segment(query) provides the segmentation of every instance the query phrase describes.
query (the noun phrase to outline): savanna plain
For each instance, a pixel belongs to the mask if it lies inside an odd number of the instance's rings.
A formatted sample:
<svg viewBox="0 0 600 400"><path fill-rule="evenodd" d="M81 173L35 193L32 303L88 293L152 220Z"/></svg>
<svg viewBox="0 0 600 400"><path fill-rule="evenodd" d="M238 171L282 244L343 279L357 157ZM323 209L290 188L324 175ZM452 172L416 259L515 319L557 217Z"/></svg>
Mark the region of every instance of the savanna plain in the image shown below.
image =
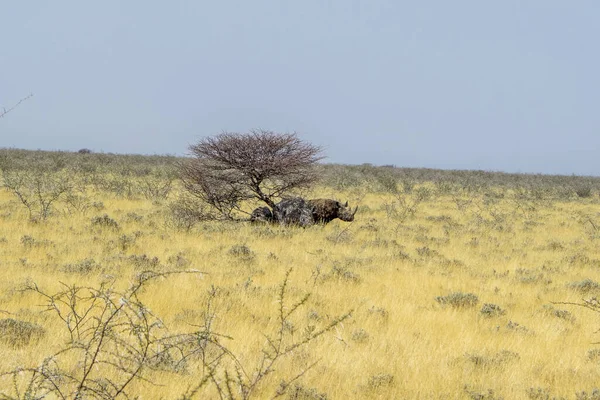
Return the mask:
<svg viewBox="0 0 600 400"><path fill-rule="evenodd" d="M241 212L238 221L206 221L177 181L176 157L38 152L4 149L1 155L0 236L0 398L111 398L170 399L267 398L308 399L600 399L600 306L594 297L600 295L600 178L514 174L473 171L449 171L371 166L318 165L321 182L302 197L337 199L359 207L354 222L339 221L304 228L249 223Z"/></svg>

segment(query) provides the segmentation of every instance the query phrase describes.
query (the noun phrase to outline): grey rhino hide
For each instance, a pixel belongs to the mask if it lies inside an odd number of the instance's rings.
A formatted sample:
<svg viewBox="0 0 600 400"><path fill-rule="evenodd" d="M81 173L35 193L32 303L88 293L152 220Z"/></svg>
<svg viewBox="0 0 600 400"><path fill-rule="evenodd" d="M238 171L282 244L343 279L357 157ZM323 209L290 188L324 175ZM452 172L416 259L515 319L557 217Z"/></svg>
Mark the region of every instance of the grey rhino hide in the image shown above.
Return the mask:
<svg viewBox="0 0 600 400"><path fill-rule="evenodd" d="M276 205L273 211L275 221L277 221L283 225L297 225L303 227L314 225L313 212L312 206L307 203L304 199L298 197L296 198L284 199Z"/></svg>
<svg viewBox="0 0 600 400"><path fill-rule="evenodd" d="M250 219L251 222L273 222L274 218L274 217L269 207L259 207L254 210L251 214Z"/></svg>
<svg viewBox="0 0 600 400"><path fill-rule="evenodd" d="M312 207L313 218L316 223L328 223L334 219L338 218L344 221L350 222L354 220L354 215L357 209L353 210L347 207L347 203L343 204L337 201L329 199L313 199L306 202L308 204Z"/></svg>

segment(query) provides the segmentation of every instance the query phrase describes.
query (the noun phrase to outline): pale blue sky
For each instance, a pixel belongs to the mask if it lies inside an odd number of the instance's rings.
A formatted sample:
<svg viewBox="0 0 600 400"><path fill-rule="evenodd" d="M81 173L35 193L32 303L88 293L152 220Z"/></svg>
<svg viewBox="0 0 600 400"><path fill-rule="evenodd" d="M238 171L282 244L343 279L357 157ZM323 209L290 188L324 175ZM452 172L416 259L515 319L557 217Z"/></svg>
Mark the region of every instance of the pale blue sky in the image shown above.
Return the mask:
<svg viewBox="0 0 600 400"><path fill-rule="evenodd" d="M37 1L17 0L0 5L0 106L8 107L32 91L35 96L0 120L0 147L76 150L84 147L107 152L185 154L188 143L223 130L244 131L255 128L298 133L304 139L326 147L327 162L389 164L400 166L600 175L600 2L596 0L408 1L365 0L139 1Z"/></svg>

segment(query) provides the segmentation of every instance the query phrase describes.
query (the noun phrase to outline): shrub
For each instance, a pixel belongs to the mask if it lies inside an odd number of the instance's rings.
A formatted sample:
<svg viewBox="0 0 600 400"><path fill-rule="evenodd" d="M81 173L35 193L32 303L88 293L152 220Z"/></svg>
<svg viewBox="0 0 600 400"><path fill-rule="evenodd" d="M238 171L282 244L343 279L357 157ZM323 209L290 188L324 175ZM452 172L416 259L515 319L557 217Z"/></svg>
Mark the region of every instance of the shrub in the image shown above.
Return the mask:
<svg viewBox="0 0 600 400"><path fill-rule="evenodd" d="M167 262L171 265L177 268L184 268L189 267L189 266L191 262L188 258L185 257L184 253L180 252L178 254L168 257Z"/></svg>
<svg viewBox="0 0 600 400"><path fill-rule="evenodd" d="M592 187L588 185L582 185L580 186L575 188L574 190L576 194L579 198L587 198L592 197Z"/></svg>
<svg viewBox="0 0 600 400"><path fill-rule="evenodd" d="M12 347L22 347L27 345L34 341L38 340L44 336L46 332L42 327L36 324L10 318L5 319L0 319L0 341Z"/></svg>
<svg viewBox="0 0 600 400"><path fill-rule="evenodd" d="M368 381L368 385L370 389L378 389L384 387L391 386L394 382L394 376L390 374L385 374L381 373L383 374L378 374L370 376Z"/></svg>
<svg viewBox="0 0 600 400"><path fill-rule="evenodd" d="M507 329L514 332L525 333L529 333L529 329L526 327L518 323L511 320L510 320L506 326Z"/></svg>
<svg viewBox="0 0 600 400"><path fill-rule="evenodd" d="M137 270L154 270L160 266L160 261L158 257L154 257L150 258L145 254L140 255L131 255L128 259L133 265Z"/></svg>
<svg viewBox="0 0 600 400"><path fill-rule="evenodd" d="M290 400L327 400L328 398L325 393L320 393L317 389L313 388L306 388L300 385L296 384L292 389L288 390L288 394L287 399Z"/></svg>
<svg viewBox="0 0 600 400"><path fill-rule="evenodd" d="M360 329L354 330L352 333L351 339L356 342L359 343L365 343L368 341L370 334L369 336L368 332L361 328Z"/></svg>
<svg viewBox="0 0 600 400"><path fill-rule="evenodd" d="M498 396L491 388L486 391L482 392L481 391L472 389L465 385L464 389L470 400L504 400L503 396Z"/></svg>
<svg viewBox="0 0 600 400"><path fill-rule="evenodd" d="M167 225L177 229L189 232L194 226L203 221L212 220L216 219L215 215L207 211L205 204L196 199L188 197L180 197L180 198L172 202L168 205L167 216Z"/></svg>
<svg viewBox="0 0 600 400"><path fill-rule="evenodd" d="M455 292L445 296L438 296L435 300L439 303L443 305L448 305L455 308L461 308L472 307L476 305L479 300L475 294L469 293Z"/></svg>
<svg viewBox="0 0 600 400"><path fill-rule="evenodd" d="M515 352L507 350L503 350L495 354L489 355L466 354L467 360L471 362L477 366L487 367L498 366L512 362L520 359L520 355Z"/></svg>
<svg viewBox="0 0 600 400"><path fill-rule="evenodd" d="M110 218L107 214L103 214L105 215L93 217L91 221L92 225L93 226L112 229L117 230L119 227L119 225L114 219Z"/></svg>
<svg viewBox="0 0 600 400"><path fill-rule="evenodd" d="M361 282L361 278L359 274L353 272L346 266L341 265L337 264L332 266L330 273L324 276L324 279L333 278L338 280L357 284Z"/></svg>
<svg viewBox="0 0 600 400"><path fill-rule="evenodd" d="M87 274L93 271L101 268L101 265L97 263L94 259L89 259L89 258L73 264L69 264L65 265L62 269L64 272L73 273Z"/></svg>
<svg viewBox="0 0 600 400"><path fill-rule="evenodd" d="M526 390L527 395L530 400L548 400L552 399L552 400L556 399L555 397L551 397L550 389L537 387L537 388L532 387Z"/></svg>
<svg viewBox="0 0 600 400"><path fill-rule="evenodd" d="M504 315L506 312L497 305L489 303L485 303L480 311L481 315L487 318L490 318Z"/></svg>
<svg viewBox="0 0 600 400"><path fill-rule="evenodd" d="M28 211L30 220L45 220L52 214L55 203L72 192L73 188L73 182L72 173L63 168L61 163L56 162L48 166L40 165L31 170L23 170L7 168L2 168L3 185L7 190L13 194Z"/></svg>
<svg viewBox="0 0 600 400"><path fill-rule="evenodd" d="M568 285L569 288L583 293L587 293L589 292L598 290L600 288L600 284L590 279L585 279L585 280L573 282L569 284Z"/></svg>
<svg viewBox="0 0 600 400"><path fill-rule="evenodd" d="M590 392L584 391L576 393L576 400L600 400L600 389L596 388L593 388Z"/></svg>
<svg viewBox="0 0 600 400"><path fill-rule="evenodd" d="M250 261L254 259L255 258L255 254L248 246L244 245L234 245L229 249L228 254L229 254L244 261Z"/></svg>
<svg viewBox="0 0 600 400"><path fill-rule="evenodd" d="M93 202L91 205L91 207L98 211L101 211L105 209L104 203L100 201L96 201L98 202Z"/></svg>
<svg viewBox="0 0 600 400"><path fill-rule="evenodd" d="M594 350L589 350L587 353L587 357L588 361L597 363L600 362L600 349L592 349Z"/></svg>
<svg viewBox="0 0 600 400"><path fill-rule="evenodd" d="M36 244L36 239L29 235L25 235L21 237L20 241L23 246L28 247L34 247Z"/></svg>
<svg viewBox="0 0 600 400"><path fill-rule="evenodd" d="M162 174L154 173L143 177L138 183L137 181L138 190L146 199L156 201L163 200L168 198L173 188L174 175L167 173Z"/></svg>
<svg viewBox="0 0 600 400"><path fill-rule="evenodd" d="M23 246L29 248L36 247L49 246L53 244L53 242L49 240L45 239L39 240L29 235L25 235L21 237L20 241Z"/></svg>
<svg viewBox="0 0 600 400"><path fill-rule="evenodd" d="M118 248L122 251L125 251L131 247L136 243L137 236L133 235L129 235L123 234L118 237L116 244Z"/></svg>
<svg viewBox="0 0 600 400"><path fill-rule="evenodd" d="M129 212L128 214L127 212L126 219L127 221L140 222L143 220L143 216L138 214L134 212Z"/></svg>

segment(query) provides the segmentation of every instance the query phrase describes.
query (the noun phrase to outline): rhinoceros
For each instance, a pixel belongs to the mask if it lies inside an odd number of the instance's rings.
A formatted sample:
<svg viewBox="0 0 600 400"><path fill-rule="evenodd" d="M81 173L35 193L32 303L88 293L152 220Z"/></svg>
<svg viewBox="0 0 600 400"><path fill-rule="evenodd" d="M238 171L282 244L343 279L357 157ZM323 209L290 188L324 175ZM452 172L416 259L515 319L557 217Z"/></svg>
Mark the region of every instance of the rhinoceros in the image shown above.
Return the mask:
<svg viewBox="0 0 600 400"><path fill-rule="evenodd" d="M272 212L268 207L260 207L255 209L251 214L250 221L255 222L277 222L284 225L296 225L304 227L319 223L326 224L337 218L349 222L353 221L358 207L353 210L348 207L348 203L343 204L335 200L327 199L319 199L305 200L299 197L285 199L276 204Z"/></svg>
<svg viewBox="0 0 600 400"><path fill-rule="evenodd" d="M251 222L272 222L274 221L274 217L270 208L268 207L259 207L254 210L251 214L250 219Z"/></svg>
<svg viewBox="0 0 600 400"><path fill-rule="evenodd" d="M353 210L348 207L348 202L343 204L335 200L327 199L313 199L306 201L312 208L313 219L315 223L321 223L325 224L330 222L334 219L338 218L343 221L350 222L354 220L354 216L357 210L358 206Z"/></svg>
<svg viewBox="0 0 600 400"><path fill-rule="evenodd" d="M274 220L284 225L296 225L304 227L314 224L313 213L312 206L308 204L305 200L299 197L281 200L282 201L275 205L273 212Z"/></svg>

